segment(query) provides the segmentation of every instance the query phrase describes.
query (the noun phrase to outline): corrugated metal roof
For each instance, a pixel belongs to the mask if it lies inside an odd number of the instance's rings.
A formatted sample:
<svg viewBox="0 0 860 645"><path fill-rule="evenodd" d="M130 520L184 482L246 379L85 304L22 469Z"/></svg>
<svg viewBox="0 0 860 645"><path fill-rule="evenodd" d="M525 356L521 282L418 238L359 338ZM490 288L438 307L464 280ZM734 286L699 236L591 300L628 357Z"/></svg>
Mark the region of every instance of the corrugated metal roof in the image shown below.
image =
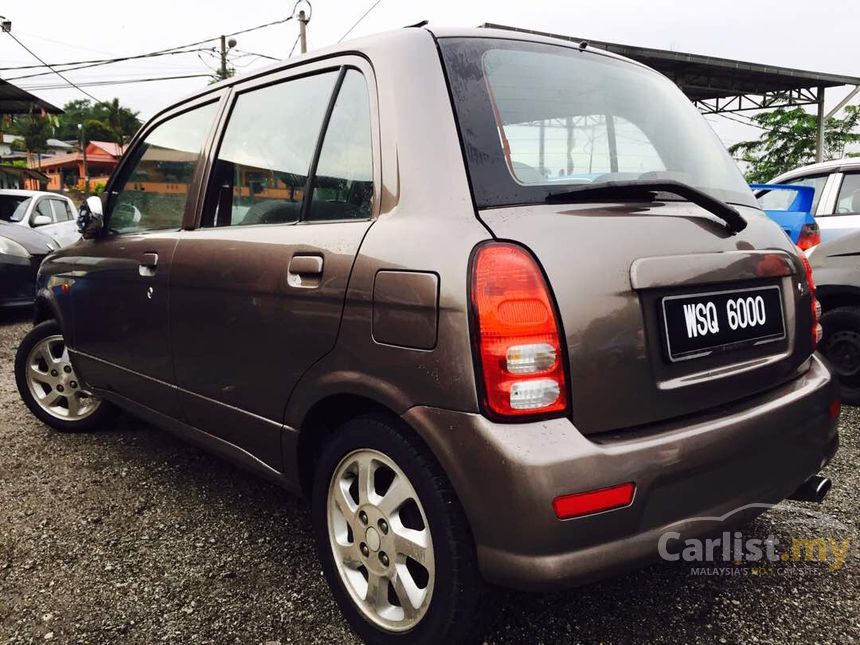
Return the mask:
<svg viewBox="0 0 860 645"><path fill-rule="evenodd" d="M62 114L63 110L47 102L4 80L0 79L0 114L26 114L43 110L47 113L56 114Z"/></svg>
<svg viewBox="0 0 860 645"><path fill-rule="evenodd" d="M580 43L585 41L591 46L618 54L637 61L655 69L672 79L691 100L703 100L750 94L755 95L773 92L850 85L860 85L860 77L808 71L695 54L620 44L517 28L489 23L485 23L482 27L539 35Z"/></svg>

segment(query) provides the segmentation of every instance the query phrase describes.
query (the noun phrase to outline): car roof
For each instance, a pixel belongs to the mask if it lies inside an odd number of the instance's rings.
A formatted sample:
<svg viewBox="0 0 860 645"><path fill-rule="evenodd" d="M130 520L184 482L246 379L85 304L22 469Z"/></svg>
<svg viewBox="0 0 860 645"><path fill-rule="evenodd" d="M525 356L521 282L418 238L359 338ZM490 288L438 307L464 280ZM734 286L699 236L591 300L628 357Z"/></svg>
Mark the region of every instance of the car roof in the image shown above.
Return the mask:
<svg viewBox="0 0 860 645"><path fill-rule="evenodd" d="M42 196L46 195L58 197L65 199L69 199L64 195L46 191L38 191L19 189L0 189L0 195L4 195L27 196L31 197L36 196Z"/></svg>
<svg viewBox="0 0 860 645"><path fill-rule="evenodd" d="M284 69L293 67L313 61L332 57L340 54L378 52L382 49L390 48L390 55L396 58L399 53L426 41L428 37L443 38L492 38L551 44L572 49L579 49L581 43L529 33L489 28L433 28L417 25L394 30L386 31L339 43L291 58L278 61L245 74L234 76L213 84L168 105L153 116L152 120L176 106L199 97L205 96L249 79L263 76ZM588 47L588 52L594 52L644 68L652 69L636 61L608 51L593 47Z"/></svg>
<svg viewBox="0 0 860 645"><path fill-rule="evenodd" d="M774 178L770 183L782 182L789 180L807 176L837 171L844 168L854 170L860 169L860 158L842 158L803 166L784 173Z"/></svg>

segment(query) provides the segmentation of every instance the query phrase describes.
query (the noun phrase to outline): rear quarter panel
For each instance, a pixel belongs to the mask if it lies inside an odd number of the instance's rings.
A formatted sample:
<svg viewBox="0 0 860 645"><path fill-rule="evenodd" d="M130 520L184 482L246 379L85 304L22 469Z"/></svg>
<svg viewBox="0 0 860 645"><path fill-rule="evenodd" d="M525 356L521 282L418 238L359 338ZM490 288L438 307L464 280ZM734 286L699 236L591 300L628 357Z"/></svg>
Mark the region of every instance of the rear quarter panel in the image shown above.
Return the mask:
<svg viewBox="0 0 860 645"><path fill-rule="evenodd" d="M285 439L286 473L295 472L295 443L297 432L309 410L319 401L333 394L352 393L377 401L399 414L416 405L431 405L476 412L477 406L466 301L469 257L475 245L491 236L475 215L453 112L433 36L423 30L405 30L386 36L385 46L362 48L374 67L378 85L382 160L382 185L379 216L365 237L350 279L339 336L335 349L305 374L290 397L284 421L288 429ZM410 347L380 342L373 338L373 289L379 271L417 271L438 276L438 329L434 347L426 348L425 335Z"/></svg>

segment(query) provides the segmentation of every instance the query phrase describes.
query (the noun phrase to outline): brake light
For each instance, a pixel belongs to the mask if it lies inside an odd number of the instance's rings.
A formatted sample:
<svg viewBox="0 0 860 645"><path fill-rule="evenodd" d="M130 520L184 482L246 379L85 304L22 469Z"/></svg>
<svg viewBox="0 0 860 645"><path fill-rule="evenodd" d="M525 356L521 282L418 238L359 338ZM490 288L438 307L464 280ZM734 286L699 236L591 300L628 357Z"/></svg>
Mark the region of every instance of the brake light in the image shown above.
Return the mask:
<svg viewBox="0 0 860 645"><path fill-rule="evenodd" d="M588 492L560 496L553 499L553 507L557 517L561 519L566 519L623 507L630 505L633 499L635 488L635 483L629 482L620 485Z"/></svg>
<svg viewBox="0 0 860 645"><path fill-rule="evenodd" d="M813 247L819 244L821 240L819 226L815 223L803 225L798 239L797 246L804 251Z"/></svg>
<svg viewBox="0 0 860 645"><path fill-rule="evenodd" d="M564 413L568 406L564 358L554 303L541 270L531 255L524 248L508 243L490 243L479 247L473 259L471 271L471 298L474 320L475 345L483 383L484 408L491 416L510 417Z"/></svg>
<svg viewBox="0 0 860 645"><path fill-rule="evenodd" d="M806 280L810 295L810 301L812 325L812 348L815 349L822 338L823 332L820 322L821 316L821 306L816 297L816 292L811 264L802 249L799 255L804 268Z"/></svg>

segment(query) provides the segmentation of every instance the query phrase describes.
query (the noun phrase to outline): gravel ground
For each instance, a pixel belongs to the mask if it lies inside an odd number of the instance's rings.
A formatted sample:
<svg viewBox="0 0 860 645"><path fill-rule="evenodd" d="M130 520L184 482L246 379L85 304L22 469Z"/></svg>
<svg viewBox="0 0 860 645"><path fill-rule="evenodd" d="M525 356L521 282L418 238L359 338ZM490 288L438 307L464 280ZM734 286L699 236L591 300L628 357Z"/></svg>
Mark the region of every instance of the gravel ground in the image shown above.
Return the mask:
<svg viewBox="0 0 860 645"><path fill-rule="evenodd" d="M325 584L313 549L309 516L303 503L285 492L138 421L123 417L112 431L80 436L53 433L30 415L18 398L12 374L14 350L29 326L25 320L0 319L0 642L180 642L184 643L355 642ZM823 642L842 643L860 640L860 587L859 506L860 410L849 407L842 413L842 449L827 471L835 487L815 518L803 513L814 506L785 502L749 527L755 535L818 535L853 540L845 566L833 573L820 564L786 565L793 576L692 576L689 565L664 563L564 593L543 596L500 591L492 609L485 642Z"/></svg>

